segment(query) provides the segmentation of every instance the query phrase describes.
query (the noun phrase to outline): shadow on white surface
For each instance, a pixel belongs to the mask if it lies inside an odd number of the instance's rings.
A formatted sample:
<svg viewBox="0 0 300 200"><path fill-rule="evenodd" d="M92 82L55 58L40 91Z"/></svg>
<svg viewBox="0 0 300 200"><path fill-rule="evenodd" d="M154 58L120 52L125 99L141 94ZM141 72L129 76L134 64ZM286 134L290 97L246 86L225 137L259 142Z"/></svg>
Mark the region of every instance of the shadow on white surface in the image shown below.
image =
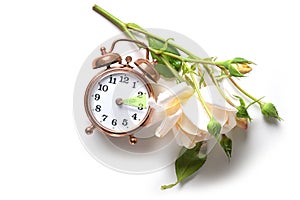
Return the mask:
<svg viewBox="0 0 300 200"><path fill-rule="evenodd" d="M244 162L246 161L248 152L247 142L249 131L245 131L238 128L235 128L230 135L233 142L233 149L231 161L229 161L220 146L216 145L214 149L209 153L207 160L203 167L195 174L184 181L178 185L178 188L190 187L190 186L194 185L199 188L207 186L212 185L223 180L227 177L230 176L238 170L242 168ZM190 185L189 182L197 182Z"/></svg>
<svg viewBox="0 0 300 200"><path fill-rule="evenodd" d="M233 129L229 135L233 142L233 149L231 161L229 162L220 146L216 145L214 149L209 153L207 161L201 169L197 173L183 181L182 183L178 185L178 189L183 190L190 187L201 188L209 188L212 186L216 187L220 183L225 182L230 183L238 175L252 173L253 168L261 168L263 171L263 165L260 161L268 160L268 156L270 155L274 148L278 148L277 144L282 138L284 125L279 122L267 119L263 120L263 117L258 117L258 119L251 123L250 123L247 131L237 128ZM279 133L281 134L274 134L274 132ZM258 148L254 148L255 145ZM254 166L256 165L262 165L260 166Z"/></svg>

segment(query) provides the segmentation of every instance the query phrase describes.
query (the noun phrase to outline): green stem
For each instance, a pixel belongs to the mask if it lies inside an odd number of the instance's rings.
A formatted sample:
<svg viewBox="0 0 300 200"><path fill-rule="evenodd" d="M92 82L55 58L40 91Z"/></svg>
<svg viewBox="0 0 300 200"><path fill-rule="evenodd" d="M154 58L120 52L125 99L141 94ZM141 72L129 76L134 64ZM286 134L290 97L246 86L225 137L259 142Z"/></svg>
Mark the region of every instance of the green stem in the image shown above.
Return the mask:
<svg viewBox="0 0 300 200"><path fill-rule="evenodd" d="M168 41L168 44L174 47L183 52L191 57L192 58L184 58L175 54L169 52L161 51L153 49L153 52L157 54L162 54L167 56L172 57L185 62L190 62L206 64L210 64L215 65L215 63L211 61L205 60L198 57L188 50L170 41ZM150 37L165 43L166 41L166 40L154 34L147 32L149 31L144 30L132 25L133 24L127 24L127 27L132 30L136 31Z"/></svg>
<svg viewBox="0 0 300 200"><path fill-rule="evenodd" d="M161 190L169 189L175 186L180 182L178 181L175 182L175 183L167 185L163 185L161 186Z"/></svg>
<svg viewBox="0 0 300 200"><path fill-rule="evenodd" d="M93 10L99 14L104 17L109 21L111 22L118 27L121 31L125 31L126 27L126 24L119 19L108 12L102 8L97 5L94 5L93 8Z"/></svg>
<svg viewBox="0 0 300 200"><path fill-rule="evenodd" d="M141 29L135 26L132 26L132 24L127 24L127 27L130 29L143 34L147 36L151 37L162 42L166 42L164 41L166 40L156 35L146 31L146 30ZM169 44L174 47L188 55L192 56L192 57L196 58L197 56L193 54L193 53L182 47L178 45L177 44L170 41L168 41L168 45Z"/></svg>
<svg viewBox="0 0 300 200"><path fill-rule="evenodd" d="M123 31L132 39L136 40L136 38L129 29L139 32L159 40L163 42L167 41L159 37L144 30L131 25L132 24L127 24L122 21L105 10L99 6L94 4L93 9L93 10L105 18L116 26L122 31ZM156 54L160 54L164 55L181 60L185 62L190 62L206 64L210 64L215 65L215 63L211 61L205 60L198 57L191 52L180 46L172 42L167 42L171 45L180 50L188 55L193 58L184 58L175 54L169 52L161 51L151 48L149 48L150 51Z"/></svg>
<svg viewBox="0 0 300 200"><path fill-rule="evenodd" d="M232 77L229 77L229 78L232 83L238 90L251 99L256 102L260 105L263 103L259 100L261 99L258 99L253 96L246 91L235 82Z"/></svg>
<svg viewBox="0 0 300 200"><path fill-rule="evenodd" d="M216 64L212 61L202 59L198 58L194 59L196 58L184 58L181 56L168 52L163 51L161 52L157 52L167 56L175 58L184 62L190 62L197 63L206 64L210 64L214 65Z"/></svg>
<svg viewBox="0 0 300 200"><path fill-rule="evenodd" d="M125 23L105 10L99 6L98 5L94 5L93 8L93 10L99 14L104 17L109 21L119 28L119 29L127 34L131 39L136 40L136 38L128 29Z"/></svg>
<svg viewBox="0 0 300 200"><path fill-rule="evenodd" d="M210 119L214 117L213 116L206 104L206 103L201 94L197 83L194 76L193 72L191 70L190 75L192 80L195 84L194 85L196 92L202 105Z"/></svg>
<svg viewBox="0 0 300 200"><path fill-rule="evenodd" d="M228 103L235 108L237 107L225 94L221 88L218 82L213 74L213 71L205 64L203 65L206 70L207 72L208 70L209 75L216 87L218 91L226 101Z"/></svg>

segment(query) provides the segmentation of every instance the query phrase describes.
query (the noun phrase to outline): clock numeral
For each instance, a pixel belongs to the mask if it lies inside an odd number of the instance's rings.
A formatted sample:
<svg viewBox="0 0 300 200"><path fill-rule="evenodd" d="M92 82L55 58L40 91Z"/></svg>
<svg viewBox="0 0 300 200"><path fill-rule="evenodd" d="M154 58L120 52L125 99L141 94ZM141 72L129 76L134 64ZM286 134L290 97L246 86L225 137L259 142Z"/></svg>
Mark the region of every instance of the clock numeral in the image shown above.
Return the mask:
<svg viewBox="0 0 300 200"><path fill-rule="evenodd" d="M129 77L125 76L120 76L120 82L128 84L129 82Z"/></svg>
<svg viewBox="0 0 300 200"><path fill-rule="evenodd" d="M144 105L141 103L140 103L137 108L139 109L137 110L143 110Z"/></svg>
<svg viewBox="0 0 300 200"><path fill-rule="evenodd" d="M128 124L128 120L127 119L123 119L122 125L125 126L129 125Z"/></svg>
<svg viewBox="0 0 300 200"><path fill-rule="evenodd" d="M115 126L117 125L117 119L113 119L112 121L112 125Z"/></svg>
<svg viewBox="0 0 300 200"><path fill-rule="evenodd" d="M115 78L111 76L110 77L109 83L116 84L116 78Z"/></svg>
<svg viewBox="0 0 300 200"><path fill-rule="evenodd" d="M96 94L95 93L94 98L96 101L100 100L100 94Z"/></svg>
<svg viewBox="0 0 300 200"><path fill-rule="evenodd" d="M99 86L98 90L101 91L105 92L108 91L108 86L106 85L104 85L100 83L99 84L98 82Z"/></svg>
<svg viewBox="0 0 300 200"><path fill-rule="evenodd" d="M133 87L131 88L136 88L136 82L133 82Z"/></svg>
<svg viewBox="0 0 300 200"><path fill-rule="evenodd" d="M96 105L95 110L96 112L100 112L101 110L101 105Z"/></svg>
<svg viewBox="0 0 300 200"><path fill-rule="evenodd" d="M135 120L137 120L137 113L136 113L132 115L132 118Z"/></svg>
<svg viewBox="0 0 300 200"><path fill-rule="evenodd" d="M140 91L139 90L138 95L137 97L141 98L143 94L144 93Z"/></svg>
<svg viewBox="0 0 300 200"><path fill-rule="evenodd" d="M105 121L107 119L108 115L103 114L102 117L103 117L103 121Z"/></svg>

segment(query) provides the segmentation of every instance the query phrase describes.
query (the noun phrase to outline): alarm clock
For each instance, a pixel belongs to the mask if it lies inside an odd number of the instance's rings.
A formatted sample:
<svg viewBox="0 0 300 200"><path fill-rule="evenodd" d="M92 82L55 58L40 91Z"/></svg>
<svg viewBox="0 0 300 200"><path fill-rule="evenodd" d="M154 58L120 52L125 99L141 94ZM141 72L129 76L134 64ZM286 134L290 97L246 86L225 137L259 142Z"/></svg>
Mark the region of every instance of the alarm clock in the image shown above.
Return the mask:
<svg viewBox="0 0 300 200"><path fill-rule="evenodd" d="M85 92L84 101L85 111L91 124L85 130L85 134L92 134L95 129L111 137L121 137L128 136L130 144L136 144L137 140L133 135L148 124L154 111L148 104L148 100L151 98L155 99L153 89L150 83L158 81L160 77L154 66L155 61L149 62L149 50L146 44L139 41L128 39L118 39L112 43L111 48L107 53L105 47L101 47L100 49L102 56L95 59L92 64L92 69L97 70L100 68L106 68L99 72L92 78L87 87ZM121 41L136 43L138 46L146 49L146 58L140 58L134 61L134 66L130 64L132 61L132 57L128 55L125 59L126 63L122 65L122 58L118 53L112 52L116 44Z"/></svg>

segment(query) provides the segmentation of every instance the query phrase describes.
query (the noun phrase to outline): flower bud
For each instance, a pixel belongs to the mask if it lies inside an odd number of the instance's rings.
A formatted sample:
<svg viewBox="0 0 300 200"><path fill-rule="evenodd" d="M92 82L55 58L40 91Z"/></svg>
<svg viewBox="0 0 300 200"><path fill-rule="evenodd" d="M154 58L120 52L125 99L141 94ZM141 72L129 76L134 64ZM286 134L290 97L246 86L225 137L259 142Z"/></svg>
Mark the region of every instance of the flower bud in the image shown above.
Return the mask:
<svg viewBox="0 0 300 200"><path fill-rule="evenodd" d="M245 64L238 64L237 66L237 70L242 74L246 74L250 72L251 70L252 72L252 69L249 65Z"/></svg>
<svg viewBox="0 0 300 200"><path fill-rule="evenodd" d="M212 135L218 140L219 140L220 133L221 129L222 128L220 123L212 117L209 122L207 126L207 128L208 132Z"/></svg>
<svg viewBox="0 0 300 200"><path fill-rule="evenodd" d="M276 107L275 108L274 104L270 103L264 103L262 104L261 105L261 111L264 116L269 117L275 118L279 120L283 120L279 117Z"/></svg>
<svg viewBox="0 0 300 200"><path fill-rule="evenodd" d="M248 126L248 119L246 118L242 118L236 117L236 122L238 127L242 129L247 130Z"/></svg>

